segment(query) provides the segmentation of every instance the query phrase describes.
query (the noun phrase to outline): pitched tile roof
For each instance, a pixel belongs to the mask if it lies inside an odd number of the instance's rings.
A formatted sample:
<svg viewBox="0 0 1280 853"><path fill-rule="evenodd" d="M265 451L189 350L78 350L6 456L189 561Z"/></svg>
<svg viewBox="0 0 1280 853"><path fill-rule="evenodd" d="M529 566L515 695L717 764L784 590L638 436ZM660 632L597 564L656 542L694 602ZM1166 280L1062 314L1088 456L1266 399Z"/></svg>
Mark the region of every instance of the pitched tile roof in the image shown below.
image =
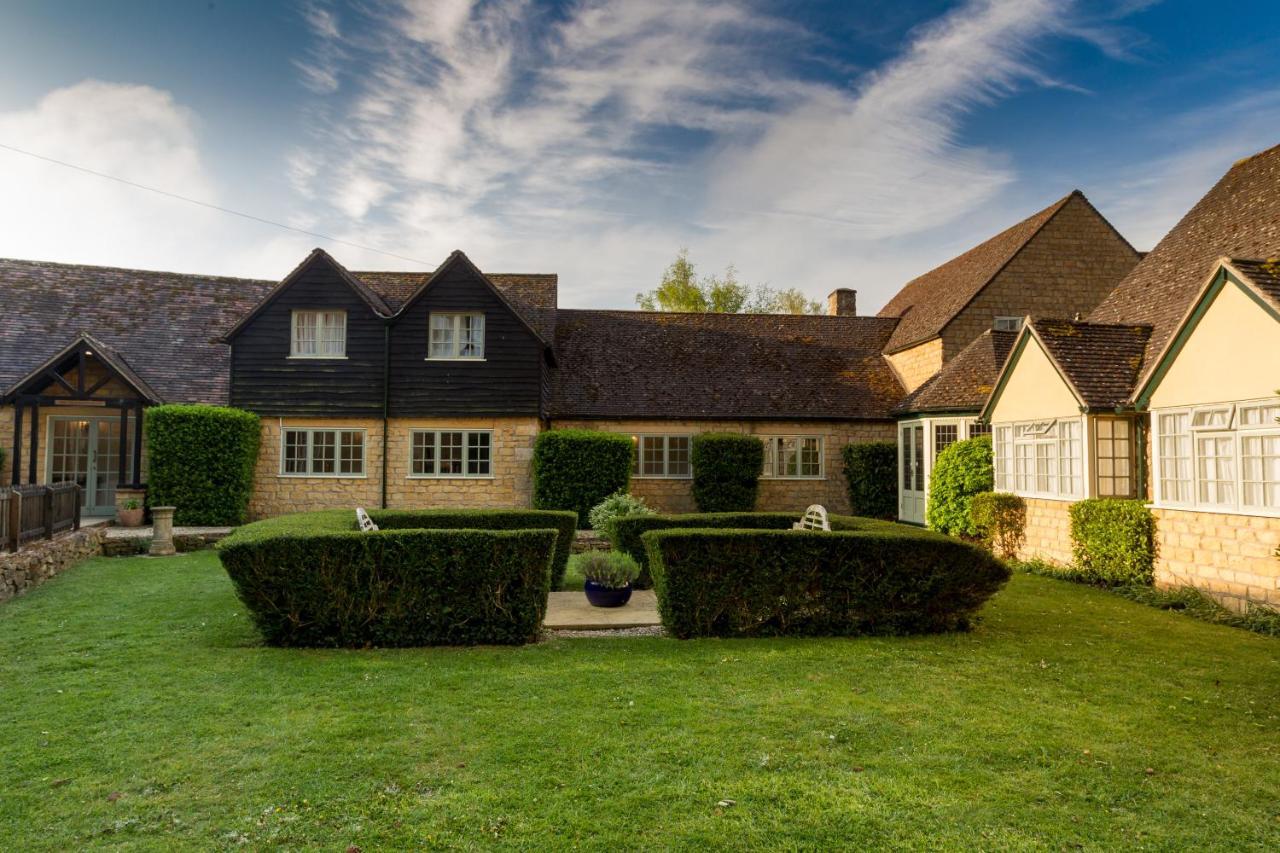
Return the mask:
<svg viewBox="0 0 1280 853"><path fill-rule="evenodd" d="M557 316L555 346L559 367L554 376L549 414L558 418L727 418L887 418L904 392L881 353L897 322L891 318L773 315L696 314L628 311L560 310Z"/></svg>
<svg viewBox="0 0 1280 853"><path fill-rule="evenodd" d="M892 352L936 337L946 326L1072 198L1085 196L1076 190L1024 220L906 284L879 312L879 317L900 317L901 321L892 336L886 350Z"/></svg>
<svg viewBox="0 0 1280 853"><path fill-rule="evenodd" d="M1273 257L1263 260L1234 258L1230 260L1231 265L1250 280L1257 289L1280 307L1280 258Z"/></svg>
<svg viewBox="0 0 1280 853"><path fill-rule="evenodd" d="M1018 336L1018 332L987 330L953 358L936 374L913 392L894 409L899 414L950 411L980 411L992 391L1003 364Z"/></svg>
<svg viewBox="0 0 1280 853"><path fill-rule="evenodd" d="M554 274L501 273L485 273L485 275L534 329L548 342L554 335L554 324L559 277ZM431 276L433 272L353 271L352 274L364 283L384 301L392 313L399 311L405 303Z"/></svg>
<svg viewBox="0 0 1280 853"><path fill-rule="evenodd" d="M1088 322L1057 320L1033 320L1030 326L1089 409L1114 408L1127 402L1134 391L1143 361L1143 354L1152 332L1152 327L1141 325L1106 325Z"/></svg>
<svg viewBox="0 0 1280 853"><path fill-rule="evenodd" d="M1280 255L1280 144L1235 164L1213 188L1196 204L1086 319L1094 323L1149 324L1153 327L1145 352L1144 375L1154 369L1156 358L1173 335L1220 257L1269 258Z"/></svg>
<svg viewBox="0 0 1280 853"><path fill-rule="evenodd" d="M275 283L268 281L8 259L0 259L0 280L5 306L0 325L0 388L7 389L41 363L87 333L113 351L167 402L226 403L228 398L229 348L212 340L218 331L231 326L269 292Z"/></svg>

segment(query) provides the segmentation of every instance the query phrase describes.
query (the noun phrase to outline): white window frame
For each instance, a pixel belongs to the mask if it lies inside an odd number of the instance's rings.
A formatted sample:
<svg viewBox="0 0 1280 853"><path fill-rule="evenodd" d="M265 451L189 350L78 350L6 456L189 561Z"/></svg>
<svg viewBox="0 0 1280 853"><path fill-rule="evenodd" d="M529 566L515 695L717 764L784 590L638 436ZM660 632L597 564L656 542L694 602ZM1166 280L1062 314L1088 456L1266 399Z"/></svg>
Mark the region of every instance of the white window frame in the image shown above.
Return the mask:
<svg viewBox="0 0 1280 853"><path fill-rule="evenodd" d="M1002 331L1017 332L1021 330L1025 318L1021 316L1008 316L998 315L993 318L992 329L995 331Z"/></svg>
<svg viewBox="0 0 1280 853"><path fill-rule="evenodd" d="M994 424L992 430L995 482L995 488L1025 497L1072 501L1081 500L1088 490L1087 457L1087 429L1084 417L1072 417ZM1069 442L1075 443L1078 457L1064 452L1064 446ZM1048 460L1049 464L1045 473L1041 475L1037 462L1042 459ZM1074 425L1074 436L1064 435L1064 424ZM1063 460L1072 461L1072 472L1063 473ZM1023 471L1019 465L1020 449L1028 464ZM1068 480L1073 488L1070 492L1061 490L1063 480ZM1041 478L1048 484L1048 490L1039 488Z"/></svg>
<svg viewBox="0 0 1280 853"><path fill-rule="evenodd" d="M1271 507L1246 503L1244 451L1247 437L1280 437L1280 423L1259 418L1257 423L1246 423L1252 411L1280 408L1280 398L1263 398L1226 403L1153 409L1151 413L1153 453L1152 457L1156 507L1210 513L1280 518L1280 505ZM1184 416L1187 424L1185 432L1176 433L1188 441L1190 476L1177 481L1187 483L1189 500L1181 501L1167 497L1165 488L1167 455L1161 453L1162 441L1172 436L1165 432L1164 418L1170 416ZM1206 482L1202 475L1202 461L1209 459L1202 454L1201 440L1227 440L1231 458L1233 501L1212 503L1200 500L1201 488ZM1262 479L1265 500L1266 479Z"/></svg>
<svg viewBox="0 0 1280 853"><path fill-rule="evenodd" d="M427 341L428 348L426 361L452 361L477 362L485 360L487 327L485 312L431 312L428 318ZM464 345L462 341L463 319L479 320L479 344L472 340L469 345L478 347L475 355L463 355L462 350ZM449 355L435 355L435 336L437 318L449 318L450 324Z"/></svg>
<svg viewBox="0 0 1280 853"><path fill-rule="evenodd" d="M765 467L760 479L777 480L794 480L817 481L826 480L825 436L814 434L787 434L781 435L756 436L765 442ZM797 470L800 466L799 456L800 452L800 441L817 441L818 466L819 470L816 475L797 474L793 475L777 475L781 443L788 440L796 440Z"/></svg>
<svg viewBox="0 0 1280 853"><path fill-rule="evenodd" d="M434 428L422 427L410 429L408 446L407 479L451 479L490 480L494 479L494 448L493 429L465 429L445 427ZM439 472L441 457L441 434L461 434L461 473L443 473ZM433 435L432 447L436 473L416 473L414 457L418 435ZM468 469L472 461L471 451L473 450L472 436L488 436L487 473L469 473Z"/></svg>
<svg viewBox="0 0 1280 853"><path fill-rule="evenodd" d="M367 453L368 449L367 430L353 427L319 427L283 426L281 430L280 445L279 477L295 478L364 479L368 477ZM314 437L318 433L334 433L334 472L315 472ZM286 470L286 454L287 440L290 433L302 433L306 435L304 457L307 471L302 472ZM341 472L343 443L343 434L360 434L360 473Z"/></svg>
<svg viewBox="0 0 1280 853"><path fill-rule="evenodd" d="M346 359L347 325L347 311L339 309L296 309L291 312L290 335L290 359L320 359L327 360ZM315 318L315 338L311 342L317 350L313 353L301 352L299 332L301 318ZM321 352L322 343L332 343L336 340L340 341L341 351L337 353L329 351ZM324 333L335 327L340 333L340 338ZM330 322L336 319L336 323Z"/></svg>
<svg viewBox="0 0 1280 853"><path fill-rule="evenodd" d="M635 451L632 476L636 479L672 479L683 480L692 479L692 434L639 433L632 436ZM661 439L662 473L643 473L643 456L645 440ZM683 439L686 443L686 457L687 473L671 473L671 439Z"/></svg>

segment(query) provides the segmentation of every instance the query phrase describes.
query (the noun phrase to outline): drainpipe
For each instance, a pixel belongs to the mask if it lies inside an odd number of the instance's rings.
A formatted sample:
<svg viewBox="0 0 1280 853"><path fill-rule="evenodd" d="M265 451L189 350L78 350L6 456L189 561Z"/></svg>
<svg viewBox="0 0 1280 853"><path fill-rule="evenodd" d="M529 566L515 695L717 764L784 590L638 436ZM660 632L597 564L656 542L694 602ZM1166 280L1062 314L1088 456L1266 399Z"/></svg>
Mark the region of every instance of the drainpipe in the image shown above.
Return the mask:
<svg viewBox="0 0 1280 853"><path fill-rule="evenodd" d="M384 326L383 400L382 405L381 499L381 509L388 509L388 473L387 469L388 455L389 389L390 363L390 341L391 323L387 321Z"/></svg>

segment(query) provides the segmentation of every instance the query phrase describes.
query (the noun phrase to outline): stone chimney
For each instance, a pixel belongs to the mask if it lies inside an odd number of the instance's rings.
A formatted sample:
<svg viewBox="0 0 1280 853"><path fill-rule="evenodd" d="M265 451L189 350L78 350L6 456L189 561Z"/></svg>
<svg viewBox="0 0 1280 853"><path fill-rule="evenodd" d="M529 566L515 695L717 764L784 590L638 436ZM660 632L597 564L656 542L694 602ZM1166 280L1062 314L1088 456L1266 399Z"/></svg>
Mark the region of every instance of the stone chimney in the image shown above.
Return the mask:
<svg viewBox="0 0 1280 853"><path fill-rule="evenodd" d="M828 296L826 313L830 316L856 316L856 289L841 288L833 291Z"/></svg>

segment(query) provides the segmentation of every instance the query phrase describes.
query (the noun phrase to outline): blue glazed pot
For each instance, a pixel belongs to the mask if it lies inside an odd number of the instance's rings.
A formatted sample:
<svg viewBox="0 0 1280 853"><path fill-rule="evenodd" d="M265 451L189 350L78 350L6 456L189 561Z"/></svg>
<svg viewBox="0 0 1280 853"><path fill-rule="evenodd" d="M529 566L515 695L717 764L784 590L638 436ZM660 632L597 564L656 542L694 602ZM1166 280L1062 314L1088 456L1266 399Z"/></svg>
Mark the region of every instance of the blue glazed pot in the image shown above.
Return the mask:
<svg viewBox="0 0 1280 853"><path fill-rule="evenodd" d="M590 580L584 580L584 590L589 603L593 606L600 607L621 607L629 601L632 591L630 584L622 588L614 588L602 586Z"/></svg>

